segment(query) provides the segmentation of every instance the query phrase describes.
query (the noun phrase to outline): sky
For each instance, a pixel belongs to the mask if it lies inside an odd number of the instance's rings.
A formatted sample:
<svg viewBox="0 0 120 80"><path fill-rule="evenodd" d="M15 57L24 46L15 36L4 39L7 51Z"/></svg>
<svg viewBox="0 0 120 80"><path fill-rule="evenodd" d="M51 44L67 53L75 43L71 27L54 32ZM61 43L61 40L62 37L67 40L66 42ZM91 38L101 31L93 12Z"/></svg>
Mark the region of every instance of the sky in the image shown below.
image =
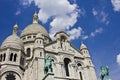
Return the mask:
<svg viewBox="0 0 120 80"><path fill-rule="evenodd" d="M68 34L70 35L71 42L75 47L79 49L82 41L83 42L87 45L87 46L94 64L98 79L99 80L100 66L109 66L110 78L113 80L120 80L120 29L120 0L0 0L0 43L1 45L5 38L11 34L12 34L12 30L13 26L17 23L19 27L19 35L26 26L32 23L32 21L33 15L35 11L38 13L39 19L39 23L45 27L49 33L50 37L54 40L54 34L59 31L63 30Z"/></svg>

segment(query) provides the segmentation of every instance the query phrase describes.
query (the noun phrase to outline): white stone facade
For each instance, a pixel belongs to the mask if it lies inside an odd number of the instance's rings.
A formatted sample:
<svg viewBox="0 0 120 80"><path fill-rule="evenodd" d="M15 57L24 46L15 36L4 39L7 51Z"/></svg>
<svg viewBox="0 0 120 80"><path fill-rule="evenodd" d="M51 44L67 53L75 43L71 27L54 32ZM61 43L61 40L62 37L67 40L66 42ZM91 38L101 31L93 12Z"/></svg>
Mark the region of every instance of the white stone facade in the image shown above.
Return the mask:
<svg viewBox="0 0 120 80"><path fill-rule="evenodd" d="M72 46L72 45L70 42L69 36L63 31L57 32L55 35L55 39L57 40L52 41L49 36L48 32L38 23L38 17L36 13L35 12L33 19L33 23L27 26L22 32L20 38L18 37L17 32L18 28L17 24L15 25L13 30L13 34L6 38L4 42L2 44L0 50L0 80L97 80L95 70L90 56L89 51L85 44L82 43L80 48L79 50ZM51 71L45 74L45 59L49 57L52 58Z"/></svg>

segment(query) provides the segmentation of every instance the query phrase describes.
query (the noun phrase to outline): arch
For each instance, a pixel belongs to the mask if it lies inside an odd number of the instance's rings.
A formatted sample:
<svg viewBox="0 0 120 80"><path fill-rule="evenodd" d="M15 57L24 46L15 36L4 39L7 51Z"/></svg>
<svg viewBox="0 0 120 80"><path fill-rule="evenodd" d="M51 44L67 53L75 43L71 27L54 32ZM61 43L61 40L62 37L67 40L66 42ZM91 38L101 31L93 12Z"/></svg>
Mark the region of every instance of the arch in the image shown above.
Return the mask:
<svg viewBox="0 0 120 80"><path fill-rule="evenodd" d="M0 56L0 63L2 60L2 53Z"/></svg>
<svg viewBox="0 0 120 80"><path fill-rule="evenodd" d="M5 76L10 73L14 74L14 75L19 77L20 79L21 80L22 80L22 75L20 71L16 68L12 68L12 67L9 69L4 68L1 72L1 73L0 77L1 75L0 80L2 77L2 76L6 75ZM16 78L16 80L17 80L17 79Z"/></svg>
<svg viewBox="0 0 120 80"><path fill-rule="evenodd" d="M31 49L29 48L27 48L27 57L30 57L31 51Z"/></svg>
<svg viewBox="0 0 120 80"><path fill-rule="evenodd" d="M82 64L81 63L77 63L77 70L81 70L82 68Z"/></svg>
<svg viewBox="0 0 120 80"><path fill-rule="evenodd" d="M13 57L13 53L11 53L10 56L9 60L12 61Z"/></svg>
<svg viewBox="0 0 120 80"><path fill-rule="evenodd" d="M83 80L82 72L79 72L80 80Z"/></svg>
<svg viewBox="0 0 120 80"><path fill-rule="evenodd" d="M16 62L17 54L15 54L14 57L14 62Z"/></svg>
<svg viewBox="0 0 120 80"><path fill-rule="evenodd" d="M85 66L83 62L79 60L77 61L76 62L77 66L80 67L84 67Z"/></svg>
<svg viewBox="0 0 120 80"><path fill-rule="evenodd" d="M78 63L77 64L78 67L82 66L82 64Z"/></svg>
<svg viewBox="0 0 120 80"><path fill-rule="evenodd" d="M68 58L64 58L64 65L66 76L70 76L69 73L69 63L72 61Z"/></svg>
<svg viewBox="0 0 120 80"><path fill-rule="evenodd" d="M4 62L6 58L6 54L4 52L3 56L3 60Z"/></svg>
<svg viewBox="0 0 120 80"><path fill-rule="evenodd" d="M10 79L12 78L8 79L5 78L9 75L11 75L15 76L16 79L14 80L17 80L18 80L17 78L19 77L19 80L21 80L22 80L22 76L21 72L18 71L20 70L14 69L9 68L9 71L5 69L6 70L3 70L1 74L1 78L0 79L2 79L3 75L5 79L3 80L13 80L15 79L14 78Z"/></svg>

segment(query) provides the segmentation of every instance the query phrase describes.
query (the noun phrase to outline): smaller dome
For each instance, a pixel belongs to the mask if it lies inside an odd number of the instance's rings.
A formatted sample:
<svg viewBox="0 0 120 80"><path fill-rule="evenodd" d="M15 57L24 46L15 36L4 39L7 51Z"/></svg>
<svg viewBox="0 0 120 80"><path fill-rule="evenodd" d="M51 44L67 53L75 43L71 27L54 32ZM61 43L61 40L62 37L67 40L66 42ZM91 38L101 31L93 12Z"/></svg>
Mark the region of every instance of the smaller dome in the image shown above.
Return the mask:
<svg viewBox="0 0 120 80"><path fill-rule="evenodd" d="M7 37L3 42L1 46L1 48L7 48L8 47L18 49L23 49L23 44L22 40L18 37L17 33L18 27L19 26L15 25L13 30L13 34Z"/></svg>
<svg viewBox="0 0 120 80"><path fill-rule="evenodd" d="M83 49L87 49L86 45L83 43L82 42L80 49L80 50Z"/></svg>

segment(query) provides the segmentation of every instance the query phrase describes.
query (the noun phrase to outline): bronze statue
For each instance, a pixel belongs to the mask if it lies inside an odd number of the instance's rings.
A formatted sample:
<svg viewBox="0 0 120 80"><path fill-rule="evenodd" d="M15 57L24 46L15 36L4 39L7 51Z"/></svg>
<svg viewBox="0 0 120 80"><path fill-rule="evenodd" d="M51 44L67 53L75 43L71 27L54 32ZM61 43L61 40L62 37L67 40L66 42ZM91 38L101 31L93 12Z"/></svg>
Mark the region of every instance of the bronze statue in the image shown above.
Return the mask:
<svg viewBox="0 0 120 80"><path fill-rule="evenodd" d="M49 57L45 59L45 64L44 67L45 65L44 69L46 75L48 72L52 72L52 63L53 59L49 56Z"/></svg>
<svg viewBox="0 0 120 80"><path fill-rule="evenodd" d="M104 67L102 65L100 69L101 69L100 75L100 79L103 80L106 76L107 78L107 80L111 80L109 77L109 70L108 66Z"/></svg>

